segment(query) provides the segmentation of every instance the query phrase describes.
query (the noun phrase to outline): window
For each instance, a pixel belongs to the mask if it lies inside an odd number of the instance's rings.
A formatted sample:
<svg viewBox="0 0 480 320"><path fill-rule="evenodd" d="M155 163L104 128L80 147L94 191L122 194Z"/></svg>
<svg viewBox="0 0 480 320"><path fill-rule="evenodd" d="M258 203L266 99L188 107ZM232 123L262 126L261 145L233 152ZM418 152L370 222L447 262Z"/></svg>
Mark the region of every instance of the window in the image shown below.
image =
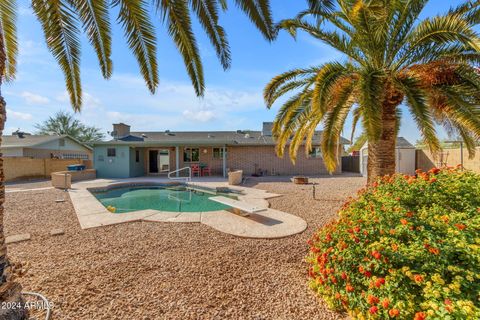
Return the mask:
<svg viewBox="0 0 480 320"><path fill-rule="evenodd" d="M59 145L60 147L64 147L65 145L65 139L61 138L63 139L59 139Z"/></svg>
<svg viewBox="0 0 480 320"><path fill-rule="evenodd" d="M223 159L223 148L213 148L213 158L216 159ZM225 154L227 154L227 148L225 148Z"/></svg>
<svg viewBox="0 0 480 320"><path fill-rule="evenodd" d="M200 154L199 148L184 148L184 162L198 162L199 160L199 152Z"/></svg>
<svg viewBox="0 0 480 320"><path fill-rule="evenodd" d="M313 147L309 154L309 157L314 158L321 158L322 156L320 147Z"/></svg>
<svg viewBox="0 0 480 320"><path fill-rule="evenodd" d="M116 157L116 148L108 148L107 151L107 156L110 157Z"/></svg>
<svg viewBox="0 0 480 320"><path fill-rule="evenodd" d="M135 152L135 160L138 164L140 161L140 152L141 151L137 150Z"/></svg>

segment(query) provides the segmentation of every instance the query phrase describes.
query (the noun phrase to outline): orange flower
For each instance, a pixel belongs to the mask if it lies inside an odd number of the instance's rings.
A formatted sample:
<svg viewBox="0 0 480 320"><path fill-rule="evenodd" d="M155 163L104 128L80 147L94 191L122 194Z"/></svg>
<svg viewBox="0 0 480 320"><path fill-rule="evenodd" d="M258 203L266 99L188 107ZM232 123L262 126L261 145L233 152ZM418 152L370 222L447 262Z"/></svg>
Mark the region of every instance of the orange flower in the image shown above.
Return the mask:
<svg viewBox="0 0 480 320"><path fill-rule="evenodd" d="M390 309L388 313L389 313L390 317L397 317L400 313L398 309Z"/></svg>
<svg viewBox="0 0 480 320"><path fill-rule="evenodd" d="M429 250L429 252L433 254L438 255L440 251L438 248L431 247L427 249Z"/></svg>
<svg viewBox="0 0 480 320"><path fill-rule="evenodd" d="M369 310L370 313L372 314L376 314L378 310L378 307L374 306L372 306Z"/></svg>
<svg viewBox="0 0 480 320"><path fill-rule="evenodd" d="M375 259L379 259L381 258L381 254L377 251L373 251L372 254L372 255Z"/></svg>
<svg viewBox="0 0 480 320"><path fill-rule="evenodd" d="M335 298L337 299L341 299L341 294L337 292L336 294L335 292Z"/></svg>
<svg viewBox="0 0 480 320"><path fill-rule="evenodd" d="M385 279L383 278L378 278L375 283L375 285L377 288L381 287L381 285L385 284Z"/></svg>
<svg viewBox="0 0 480 320"><path fill-rule="evenodd" d="M347 279L347 276L345 272L342 272L341 277L343 280Z"/></svg>
<svg viewBox="0 0 480 320"><path fill-rule="evenodd" d="M394 235L396 232L396 230L394 229L390 229L389 233L392 235Z"/></svg>
<svg viewBox="0 0 480 320"><path fill-rule="evenodd" d="M388 298L384 298L386 299L383 299L382 304L383 308L387 309L390 303L389 299Z"/></svg>
<svg viewBox="0 0 480 320"><path fill-rule="evenodd" d="M454 224L454 226L458 228L460 230L462 230L466 228L466 225L462 224Z"/></svg>
<svg viewBox="0 0 480 320"><path fill-rule="evenodd" d="M414 213L410 211L406 213L406 216L409 217L413 217Z"/></svg>
<svg viewBox="0 0 480 320"><path fill-rule="evenodd" d="M347 284L346 287L346 291L349 292L353 292L354 291L354 287L349 284Z"/></svg>
<svg viewBox="0 0 480 320"><path fill-rule="evenodd" d="M402 225L405 225L409 222L407 220L402 218L401 220L400 218L400 221Z"/></svg>
<svg viewBox="0 0 480 320"><path fill-rule="evenodd" d="M416 274L418 275L414 275L414 280L416 283L420 283L423 282L423 278L424 280L423 276Z"/></svg>
<svg viewBox="0 0 480 320"><path fill-rule="evenodd" d="M417 312L414 317L414 320L425 320L426 318L426 314L423 312Z"/></svg>
<svg viewBox="0 0 480 320"><path fill-rule="evenodd" d="M393 251L397 251L398 249L398 245L396 244L392 244L391 246Z"/></svg>
<svg viewBox="0 0 480 320"><path fill-rule="evenodd" d="M369 295L367 298L367 302L371 305L377 304L379 302L379 298L376 297L372 295Z"/></svg>

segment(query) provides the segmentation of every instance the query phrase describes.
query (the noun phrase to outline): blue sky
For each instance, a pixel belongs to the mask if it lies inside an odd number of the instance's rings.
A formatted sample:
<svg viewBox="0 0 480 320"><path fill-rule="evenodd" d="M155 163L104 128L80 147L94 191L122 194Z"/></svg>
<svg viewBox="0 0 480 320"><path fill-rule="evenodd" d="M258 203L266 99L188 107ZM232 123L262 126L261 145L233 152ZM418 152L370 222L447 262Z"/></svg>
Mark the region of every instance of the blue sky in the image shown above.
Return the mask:
<svg viewBox="0 0 480 320"><path fill-rule="evenodd" d="M82 78L84 94L83 111L75 116L86 124L97 126L105 132L111 130L111 124L120 121L130 124L133 130L143 131L178 130L215 130L260 129L262 121L273 121L279 104L267 111L262 98L263 87L275 75L295 67L304 67L342 58L338 52L304 34L300 34L296 41L283 32L275 42L268 43L241 12L231 2L229 11L222 16L221 21L227 32L232 52L232 68L224 72L208 40L196 24L196 29L204 67L207 90L204 98L200 99L195 96L181 58L162 25L157 21L158 51L160 86L155 96L150 94L138 72L137 65L124 41L122 31L112 18L113 32L113 51L114 71L113 76L108 82L101 77L96 57L86 40L82 40ZM4 87L2 91L8 103L7 108L8 115L5 133L9 134L19 128L24 131L35 132L34 126L60 110L71 110L65 90L63 76L44 43L42 31L29 6L29 1L20 0L19 30L20 53L17 79ZM293 16L306 6L305 1L272 0L272 10L276 21ZM414 143L419 137L419 133L408 114L404 112L400 134ZM460 1L431 0L422 16L430 16L443 12ZM351 129L348 122L343 135L349 138Z"/></svg>

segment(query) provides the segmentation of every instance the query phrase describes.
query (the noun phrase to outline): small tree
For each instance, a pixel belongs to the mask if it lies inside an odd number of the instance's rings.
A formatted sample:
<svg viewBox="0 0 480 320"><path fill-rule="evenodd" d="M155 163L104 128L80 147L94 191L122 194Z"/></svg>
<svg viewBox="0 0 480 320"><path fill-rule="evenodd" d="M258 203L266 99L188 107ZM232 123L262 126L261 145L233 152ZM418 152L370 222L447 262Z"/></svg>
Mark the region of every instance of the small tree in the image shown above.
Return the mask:
<svg viewBox="0 0 480 320"><path fill-rule="evenodd" d="M89 143L102 140L105 136L100 130L99 128L92 126L87 126L83 124L70 113L64 111L60 111L53 116L41 123L35 125L38 134L55 135L68 135L84 143Z"/></svg>

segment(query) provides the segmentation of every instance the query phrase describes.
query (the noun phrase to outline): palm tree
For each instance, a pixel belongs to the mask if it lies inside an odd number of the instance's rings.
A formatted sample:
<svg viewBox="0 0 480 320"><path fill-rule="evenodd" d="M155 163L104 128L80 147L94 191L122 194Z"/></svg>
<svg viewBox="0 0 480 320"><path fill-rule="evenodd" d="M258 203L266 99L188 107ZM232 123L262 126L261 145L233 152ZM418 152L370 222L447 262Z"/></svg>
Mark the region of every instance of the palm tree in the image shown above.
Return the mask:
<svg viewBox="0 0 480 320"><path fill-rule="evenodd" d="M139 65L139 70L144 79L149 90L154 93L159 83L156 52L157 48L155 32L148 9L150 4L155 7L158 18L165 26L183 58L187 71L197 95L202 97L205 88L203 70L195 35L192 30L192 15L196 16L200 24L210 40L224 69L229 68L231 59L228 41L224 30L219 23L219 12L227 10L227 0L44 0L30 0L33 10L42 27L47 45L55 58L64 74L66 86L73 109L79 111L82 104L82 90L80 76L80 43L79 38L83 30L97 55L102 75L107 79L112 75L111 46L110 9L114 8L128 44ZM0 0L0 88L4 81L13 81L16 71L16 58L18 53L16 27L17 0ZM3 229L4 197L4 186L3 163L0 158L0 302L11 301L21 301L21 286L12 279L11 266L8 260ZM272 23L269 0L234 0L235 4L243 11L260 31L266 39L272 40L275 34ZM21 308L10 309L0 308L0 319L27 319L27 311ZM3 131L6 118L6 103L0 93L0 138Z"/></svg>
<svg viewBox="0 0 480 320"><path fill-rule="evenodd" d="M263 91L266 103L269 109L278 98L288 93L294 94L281 106L275 120L273 130L277 140L277 153L282 156L288 143L290 156L294 162L299 146L306 140L306 153L311 149L311 141L315 128L321 123L323 127L321 146L327 169L332 172L337 165L337 149L338 141L348 115L353 114L354 126L360 121L368 139L368 181L395 172L395 144L401 117L401 103L406 105L423 137L433 153L441 148L436 133L435 125L440 124L462 137L471 157L475 151L475 142L480 136L480 77L476 66L480 61L480 38L473 28L478 24L480 1L468 1L442 15L420 20L419 16L429 0L354 0L318 1L310 0L310 8L293 19L284 20L279 23L279 28L288 31L293 37L300 30L340 51L340 59L322 65L288 71L273 78Z"/></svg>

